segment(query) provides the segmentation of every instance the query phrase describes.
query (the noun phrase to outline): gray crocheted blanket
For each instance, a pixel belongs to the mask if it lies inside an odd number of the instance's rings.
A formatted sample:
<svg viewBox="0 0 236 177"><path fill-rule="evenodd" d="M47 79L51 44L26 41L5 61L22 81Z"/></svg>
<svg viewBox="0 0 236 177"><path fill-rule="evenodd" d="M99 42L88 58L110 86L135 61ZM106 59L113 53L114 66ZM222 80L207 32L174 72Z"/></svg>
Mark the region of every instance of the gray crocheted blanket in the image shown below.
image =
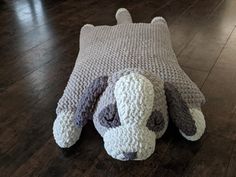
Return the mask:
<svg viewBox="0 0 236 177"><path fill-rule="evenodd" d="M173 118L173 120L183 136L190 140L198 140L204 132L205 126L204 118L201 112L201 106L205 101L204 97L198 88L190 79L179 66L174 52L172 48L168 27L166 22L163 18L159 17L154 18L152 23L132 23L132 19L127 10L123 9L118 11L116 16L118 24L114 26L100 26L86 25L81 29L80 36L80 50L72 73L62 96L58 103L56 112L58 116L54 124L54 136L57 143L60 147L69 147L75 143L79 138L81 129L86 123L88 119L93 119L95 126L104 139L106 149L109 155L120 160L141 159L145 159L154 151L153 147L155 147L152 140L144 141L152 147L150 151L146 150L140 151L130 145L120 147L125 141L129 141L127 137L120 140L125 130L112 133L120 134L120 139L116 140L111 133L105 133L109 130L122 125L134 121L131 119L127 122L120 118L133 109L128 106L139 102L130 102L126 98L133 99L138 96L137 101L146 105L144 112L150 109L150 111L141 115L147 115L145 127L150 129L136 138L148 136L158 138L163 134L166 129L168 122L168 116ZM136 88L125 83L133 83L137 85L141 84L140 89L135 93ZM149 97L145 95L146 91L152 93L152 88L155 96L147 101ZM134 92L137 96L128 97ZM76 118L77 125L73 122ZM123 92L127 93L122 97ZM136 124L141 126L141 122ZM134 132L131 136L136 136ZM111 145L116 145L116 149ZM124 90L119 91L120 87ZM155 132L153 135L150 130ZM150 108L147 105L151 104ZM162 117L163 121L159 118Z"/></svg>
<svg viewBox="0 0 236 177"><path fill-rule="evenodd" d="M81 29L80 38L80 51L74 68L67 86L62 97L58 103L57 114L64 110L76 111L76 109L80 95L82 94L84 89L88 86L91 81L100 76L109 75L120 70L130 68L137 68L149 71L157 75L162 79L173 84L179 91L190 107L199 107L204 101L204 97L196 86L183 71L180 67L172 48L168 28L166 22L162 19L157 22L159 23L146 24L142 23L134 24L123 24L112 26L99 26L97 27L85 26Z"/></svg>

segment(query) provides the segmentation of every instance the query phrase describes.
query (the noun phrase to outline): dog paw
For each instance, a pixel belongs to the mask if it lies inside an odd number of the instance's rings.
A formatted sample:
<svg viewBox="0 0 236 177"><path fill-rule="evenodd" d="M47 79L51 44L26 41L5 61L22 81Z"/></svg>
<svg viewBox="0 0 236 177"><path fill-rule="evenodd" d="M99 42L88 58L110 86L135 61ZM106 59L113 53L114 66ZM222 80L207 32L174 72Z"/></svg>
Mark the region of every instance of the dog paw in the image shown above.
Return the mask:
<svg viewBox="0 0 236 177"><path fill-rule="evenodd" d="M68 148L75 144L78 139L79 139L81 132L82 128L78 128L78 127L75 122L74 118L74 114L71 112L61 112L57 117L54 122L53 127L53 132L54 138L59 147L64 148Z"/></svg>

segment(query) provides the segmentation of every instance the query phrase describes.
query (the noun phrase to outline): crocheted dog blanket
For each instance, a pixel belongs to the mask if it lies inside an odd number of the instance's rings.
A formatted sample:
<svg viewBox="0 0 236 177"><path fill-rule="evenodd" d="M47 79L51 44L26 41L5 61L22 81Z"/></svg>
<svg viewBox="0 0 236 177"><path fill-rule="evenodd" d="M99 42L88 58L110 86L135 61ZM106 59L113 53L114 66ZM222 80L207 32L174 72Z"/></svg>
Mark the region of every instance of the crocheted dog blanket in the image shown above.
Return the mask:
<svg viewBox="0 0 236 177"><path fill-rule="evenodd" d="M172 48L167 23L162 17L155 17L150 24L144 23L133 23L129 12L125 9L119 9L116 14L117 25L111 26L100 26L86 25L82 27L80 35L80 51L68 83L60 100L56 111L57 115L53 127L53 132L56 143L63 148L72 146L79 139L82 128L88 120L92 120L97 130L103 138L105 148L108 154L117 159L122 160L140 160L148 158L155 151L155 140L163 135L167 128L169 118L171 119L184 137L189 140L194 141L199 139L202 135L205 129L205 122L204 117L201 111L201 106L205 101L204 97L198 88L181 69Z"/></svg>

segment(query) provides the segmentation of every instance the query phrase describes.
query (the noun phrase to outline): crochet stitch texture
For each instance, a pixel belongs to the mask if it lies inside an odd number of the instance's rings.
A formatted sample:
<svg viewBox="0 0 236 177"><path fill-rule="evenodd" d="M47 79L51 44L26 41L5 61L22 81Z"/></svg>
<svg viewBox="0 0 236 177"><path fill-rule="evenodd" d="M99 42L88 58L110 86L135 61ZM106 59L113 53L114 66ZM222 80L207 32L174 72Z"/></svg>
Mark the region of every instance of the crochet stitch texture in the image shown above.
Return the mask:
<svg viewBox="0 0 236 177"><path fill-rule="evenodd" d="M74 68L63 95L58 104L57 113L70 111L75 112L77 107L79 98L87 86L96 78L100 76L107 76L122 69L131 68L137 68L149 71L159 76L163 80L173 84L181 94L183 98L190 107L200 107L203 102L204 104L204 97L196 86L183 71L178 64L176 57L171 46L171 44L168 27L164 19L160 19L158 23L150 24L139 23L137 24L121 24L113 26L99 26L95 27L85 26L81 29L80 38L80 51Z"/></svg>

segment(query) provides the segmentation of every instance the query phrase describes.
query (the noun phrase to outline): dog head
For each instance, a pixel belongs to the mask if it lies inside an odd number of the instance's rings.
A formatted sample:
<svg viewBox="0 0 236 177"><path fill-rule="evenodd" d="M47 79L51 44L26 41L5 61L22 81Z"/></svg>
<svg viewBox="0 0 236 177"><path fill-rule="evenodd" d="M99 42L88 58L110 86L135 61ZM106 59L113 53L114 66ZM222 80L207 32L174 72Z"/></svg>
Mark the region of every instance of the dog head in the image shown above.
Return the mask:
<svg viewBox="0 0 236 177"><path fill-rule="evenodd" d="M166 94L170 97L177 90L171 89L157 76L145 71L137 70L122 70L110 76L103 76L96 79L87 87L80 99L75 119L79 127L83 127L89 119L93 119L95 127L102 136L104 141L104 145L106 150L109 155L116 159L123 160L143 160L148 158L155 150L155 140L163 135L167 127L168 122ZM180 110L177 107L176 110L170 109L175 112ZM171 94L167 94L166 92L172 92ZM173 103L172 106L176 107Z"/></svg>

